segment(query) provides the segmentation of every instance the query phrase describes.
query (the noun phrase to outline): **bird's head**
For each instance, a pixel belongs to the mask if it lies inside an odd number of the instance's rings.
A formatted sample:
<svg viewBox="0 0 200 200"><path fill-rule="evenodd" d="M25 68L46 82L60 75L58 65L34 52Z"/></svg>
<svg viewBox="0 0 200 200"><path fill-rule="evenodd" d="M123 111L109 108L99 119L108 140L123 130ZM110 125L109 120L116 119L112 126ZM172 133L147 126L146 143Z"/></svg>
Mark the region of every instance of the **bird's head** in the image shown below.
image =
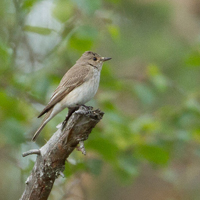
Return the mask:
<svg viewBox="0 0 200 200"><path fill-rule="evenodd" d="M104 62L109 60L112 58L107 57L103 57L96 53L90 51L86 51L80 58L77 62L84 64L84 65L87 64L91 65L93 67L98 68L96 69L101 70L103 63Z"/></svg>

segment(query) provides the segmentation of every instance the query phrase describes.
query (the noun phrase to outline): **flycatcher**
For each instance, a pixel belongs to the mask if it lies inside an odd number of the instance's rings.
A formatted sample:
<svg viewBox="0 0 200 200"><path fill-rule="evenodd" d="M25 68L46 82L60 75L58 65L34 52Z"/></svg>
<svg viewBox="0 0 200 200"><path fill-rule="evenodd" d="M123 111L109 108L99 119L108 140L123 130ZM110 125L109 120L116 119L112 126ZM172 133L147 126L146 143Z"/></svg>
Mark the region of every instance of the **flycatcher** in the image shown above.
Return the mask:
<svg viewBox="0 0 200 200"><path fill-rule="evenodd" d="M86 51L76 62L76 64L68 70L61 80L60 83L54 92L48 104L39 115L38 118L45 114L46 114L44 119L41 125L35 133L32 139L34 142L37 137L46 124L56 115L60 112L67 107L69 110L68 115L68 119L72 113L80 106L91 100L97 92L99 85L100 77L100 73L102 68L103 62L112 59L107 57L102 57L96 53L90 51Z"/></svg>

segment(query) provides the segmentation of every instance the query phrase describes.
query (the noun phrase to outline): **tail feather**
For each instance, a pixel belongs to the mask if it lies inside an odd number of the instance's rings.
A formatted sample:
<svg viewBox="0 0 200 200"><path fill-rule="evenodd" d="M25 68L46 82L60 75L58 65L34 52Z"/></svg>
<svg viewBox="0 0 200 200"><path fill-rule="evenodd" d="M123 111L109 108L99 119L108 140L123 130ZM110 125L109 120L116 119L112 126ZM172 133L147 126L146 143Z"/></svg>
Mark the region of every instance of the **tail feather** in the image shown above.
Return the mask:
<svg viewBox="0 0 200 200"><path fill-rule="evenodd" d="M35 141L39 134L42 130L43 129L47 122L46 123L44 122L37 130L34 135L32 139L32 141Z"/></svg>
<svg viewBox="0 0 200 200"><path fill-rule="evenodd" d="M48 120L49 122L52 117L50 119L50 115L53 109L52 109L48 111L45 116L41 125L37 130L34 135L32 139L32 141L35 141L37 138L39 134L47 123L48 123Z"/></svg>

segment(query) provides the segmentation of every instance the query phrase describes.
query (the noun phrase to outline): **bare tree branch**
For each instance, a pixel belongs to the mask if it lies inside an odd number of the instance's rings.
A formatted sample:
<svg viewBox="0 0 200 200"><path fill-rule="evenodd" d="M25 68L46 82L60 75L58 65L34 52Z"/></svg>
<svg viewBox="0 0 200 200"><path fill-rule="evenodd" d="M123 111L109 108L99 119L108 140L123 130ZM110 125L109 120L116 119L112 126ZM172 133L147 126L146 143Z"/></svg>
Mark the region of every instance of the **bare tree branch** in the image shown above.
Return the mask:
<svg viewBox="0 0 200 200"><path fill-rule="evenodd" d="M37 159L32 171L26 182L25 190L20 200L46 200L50 193L54 183L55 179L64 171L65 167L65 162L68 157L71 153L77 146L81 141L81 147L79 147L84 154L85 150L82 141L87 139L92 130L95 126L102 118L104 113L99 110L92 110L90 106L88 108L81 106L77 111L72 114L67 123L63 123L64 125L59 128L50 139L40 150L35 153L40 152L40 155L37 156Z"/></svg>
<svg viewBox="0 0 200 200"><path fill-rule="evenodd" d="M22 154L23 157L25 157L29 155L35 154L40 155L41 154L39 149L32 149L34 150L29 150L29 151Z"/></svg>

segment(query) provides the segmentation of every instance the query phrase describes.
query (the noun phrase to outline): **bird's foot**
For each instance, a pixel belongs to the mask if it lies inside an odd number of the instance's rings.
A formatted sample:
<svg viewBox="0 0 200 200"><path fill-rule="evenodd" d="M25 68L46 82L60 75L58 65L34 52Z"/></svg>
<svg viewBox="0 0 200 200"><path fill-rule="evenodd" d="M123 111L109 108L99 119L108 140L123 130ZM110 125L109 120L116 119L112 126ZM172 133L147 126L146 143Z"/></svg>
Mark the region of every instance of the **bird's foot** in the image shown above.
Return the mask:
<svg viewBox="0 0 200 200"><path fill-rule="evenodd" d="M92 106L87 106L83 104L79 106L82 106L87 109L90 110L94 109L93 108Z"/></svg>
<svg viewBox="0 0 200 200"><path fill-rule="evenodd" d="M91 114L93 109L93 107L91 106L87 106L83 104L81 105L80 104L80 108L82 106L84 108L81 108L81 109L76 111L76 113L83 114Z"/></svg>

